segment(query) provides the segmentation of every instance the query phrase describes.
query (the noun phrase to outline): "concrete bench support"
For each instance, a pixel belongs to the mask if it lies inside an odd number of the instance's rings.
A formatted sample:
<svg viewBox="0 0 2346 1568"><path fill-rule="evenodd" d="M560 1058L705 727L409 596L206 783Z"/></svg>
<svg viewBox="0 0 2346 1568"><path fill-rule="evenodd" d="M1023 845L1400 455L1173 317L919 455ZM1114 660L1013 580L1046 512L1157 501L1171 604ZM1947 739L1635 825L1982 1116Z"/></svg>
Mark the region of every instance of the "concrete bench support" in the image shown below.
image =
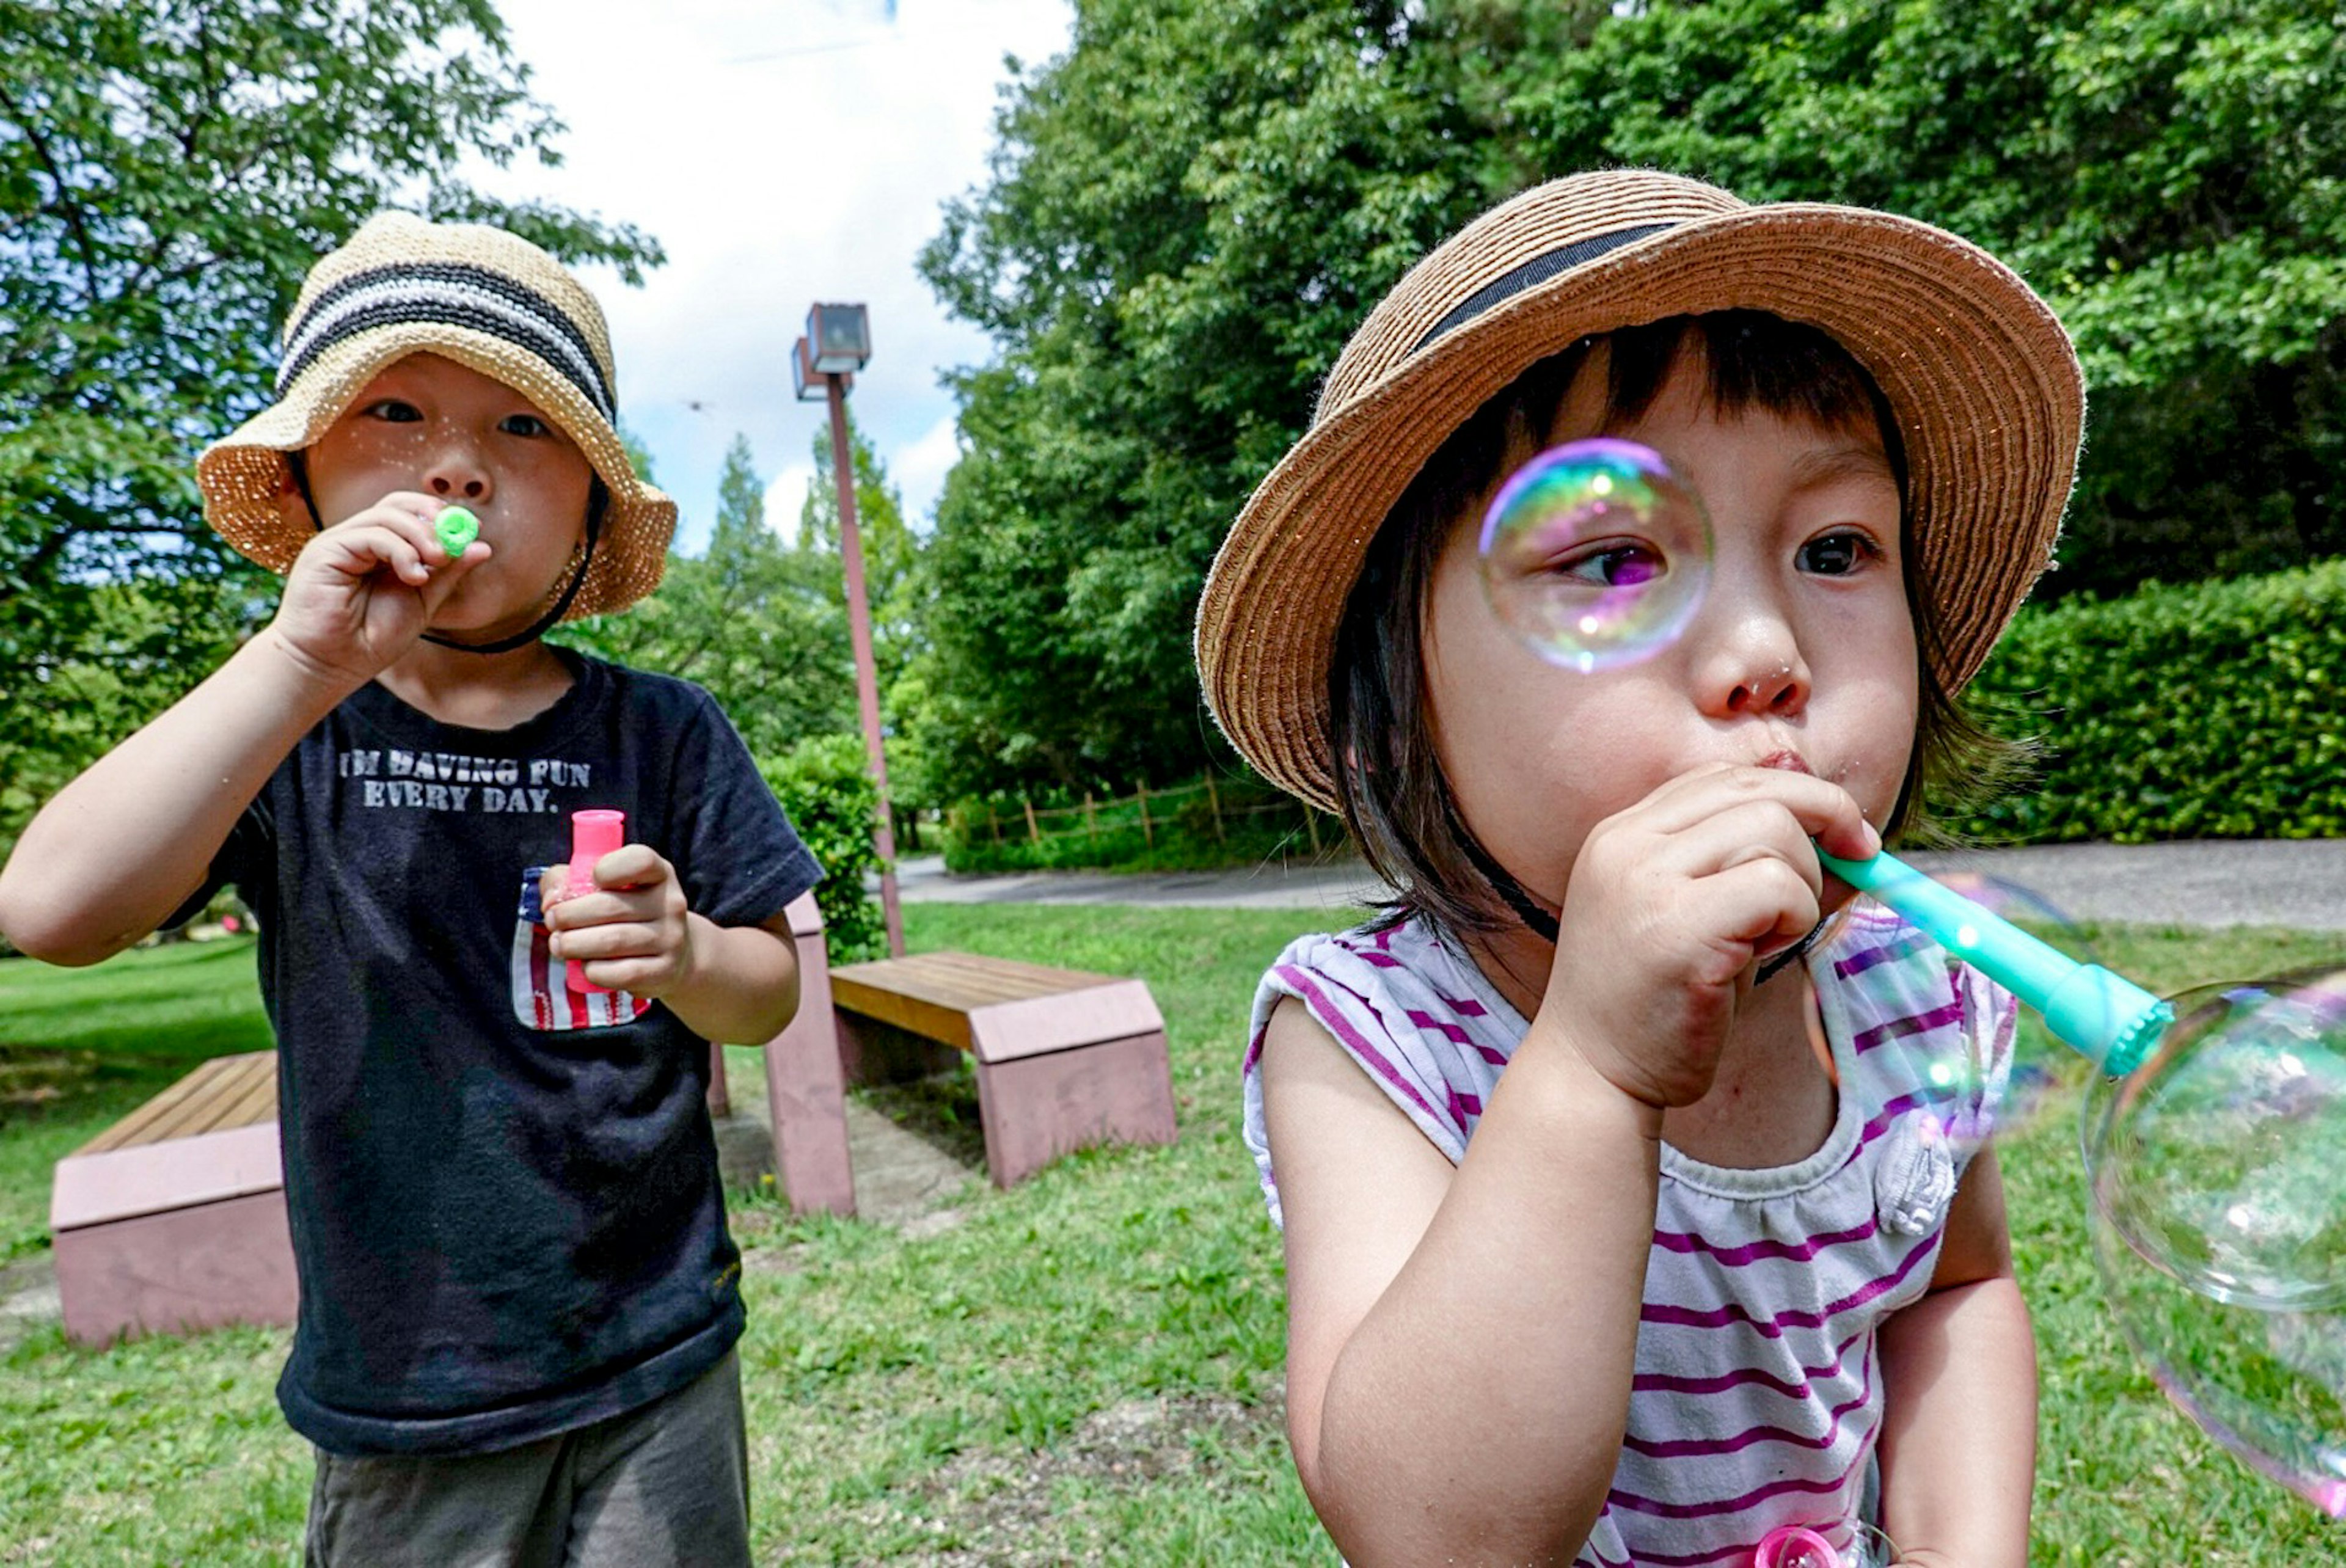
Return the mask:
<svg viewBox="0 0 2346 1568"><path fill-rule="evenodd" d="M954 1051L967 1052L974 1063L989 1172L996 1186L1007 1187L1061 1154L1094 1143L1163 1144L1177 1135L1168 1057L1161 1016L1143 981L945 952L842 967L831 974L843 1059L854 1082L902 1080L952 1065Z"/></svg>
<svg viewBox="0 0 2346 1568"><path fill-rule="evenodd" d="M855 1213L855 1200L844 1104L845 1085L821 916L811 892L788 906L801 967L800 1005L791 1023L764 1048L764 1061L775 1147L776 1168L793 1212Z"/></svg>

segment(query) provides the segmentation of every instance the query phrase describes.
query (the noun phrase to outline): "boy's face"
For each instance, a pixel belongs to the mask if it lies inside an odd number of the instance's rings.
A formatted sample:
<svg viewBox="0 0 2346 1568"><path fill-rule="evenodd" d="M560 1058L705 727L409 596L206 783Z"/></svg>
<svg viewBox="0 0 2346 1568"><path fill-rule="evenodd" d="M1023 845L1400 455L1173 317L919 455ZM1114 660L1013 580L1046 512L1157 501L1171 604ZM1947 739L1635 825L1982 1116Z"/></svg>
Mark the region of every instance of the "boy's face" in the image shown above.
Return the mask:
<svg viewBox="0 0 2346 1568"><path fill-rule="evenodd" d="M525 626L542 611L567 562L583 539L593 470L573 442L520 392L474 370L434 355L418 353L398 361L375 376L306 453L310 487L323 525L332 527L403 490L467 508L476 515L493 555L465 576L443 606L433 626L444 633L501 634Z"/></svg>
<svg viewBox="0 0 2346 1568"><path fill-rule="evenodd" d="M1901 496L1876 432L1830 428L1757 411L1722 417L1711 405L1700 359L1685 355L1643 419L1605 433L1654 447L1707 503L1717 540L1709 586L1681 636L1644 662L1583 674L1547 664L1499 620L1484 590L1477 547L1483 498L1455 525L1435 565L1426 610L1423 661L1436 745L1467 825L1526 890L1556 905L1589 830L1672 779L1714 761L1797 768L1844 787L1878 826L1893 809L1914 742L1919 708L1916 631L1902 574ZM1551 441L1594 434L1602 416L1591 389L1575 388Z"/></svg>

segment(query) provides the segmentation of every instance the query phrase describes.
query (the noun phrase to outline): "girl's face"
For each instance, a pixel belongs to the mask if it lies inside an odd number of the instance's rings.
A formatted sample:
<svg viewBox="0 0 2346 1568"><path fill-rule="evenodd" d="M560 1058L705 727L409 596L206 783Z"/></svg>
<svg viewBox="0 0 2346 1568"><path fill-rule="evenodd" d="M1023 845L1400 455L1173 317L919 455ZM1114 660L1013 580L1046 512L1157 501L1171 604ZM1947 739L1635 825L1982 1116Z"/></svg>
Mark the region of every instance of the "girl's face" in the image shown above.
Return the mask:
<svg viewBox="0 0 2346 1568"><path fill-rule="evenodd" d="M1723 417L1711 408L1700 359L1684 355L1642 420L1606 432L1654 447L1707 503L1717 541L1709 589L1682 636L1646 662L1585 674L1553 667L1531 651L1494 616L1483 589L1476 549L1484 495L1456 523L1437 560L1428 595L1423 645L1434 740L1465 822L1501 865L1536 898L1558 907L1584 840L1596 824L1688 769L1719 761L1802 769L1845 788L1877 825L1892 810L1915 738L1919 703L1916 629L1903 584L1899 490L1878 434L1870 427L1829 429L1758 411ZM1557 442L1597 433L1593 388L1575 388L1550 438Z"/></svg>
<svg viewBox="0 0 2346 1568"><path fill-rule="evenodd" d="M310 486L322 523L330 526L375 504L393 491L415 492L470 509L494 555L466 575L445 602L433 625L444 632L494 633L525 625L539 613L583 536L593 472L576 445L520 392L474 370L434 355L418 353L398 361L375 376L306 453Z"/></svg>

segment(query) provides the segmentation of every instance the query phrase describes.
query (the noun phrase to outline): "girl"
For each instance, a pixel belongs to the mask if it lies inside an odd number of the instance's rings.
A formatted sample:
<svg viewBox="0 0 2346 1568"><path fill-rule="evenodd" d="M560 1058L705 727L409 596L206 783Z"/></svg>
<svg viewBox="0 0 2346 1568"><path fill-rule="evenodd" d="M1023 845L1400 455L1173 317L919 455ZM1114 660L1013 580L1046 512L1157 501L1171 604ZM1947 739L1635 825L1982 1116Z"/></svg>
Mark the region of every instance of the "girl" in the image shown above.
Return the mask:
<svg viewBox="0 0 2346 1568"><path fill-rule="evenodd" d="M1821 871L1814 846L1857 859L1916 823L1924 788L1990 782L2008 758L1954 703L2049 556L2078 449L2083 385L2054 317L2010 270L1954 237L1887 214L1809 204L1752 206L1693 180L1627 170L1554 181L1500 206L1432 253L1373 312L1337 361L1311 428L1251 498L1221 549L1199 610L1198 664L1224 732L1268 778L1345 819L1397 900L1362 929L1296 942L1261 983L1245 1070L1246 1132L1285 1241L1290 1297L1290 1438L1307 1493L1352 1563L1504 1562L1746 1568L1771 1532L1810 1525L1841 1545L1879 1525L1914 1563L2023 1564L2034 1462L2035 1366L1986 1125L2009 1058L2011 1001ZM1602 433L1655 447L1707 502L1717 536L1709 591L1678 638L1645 661L1583 675L1547 664L1502 626L1480 585L1477 531L1494 492L1543 448ZM1556 566L1601 580L1637 540L1607 537Z"/></svg>

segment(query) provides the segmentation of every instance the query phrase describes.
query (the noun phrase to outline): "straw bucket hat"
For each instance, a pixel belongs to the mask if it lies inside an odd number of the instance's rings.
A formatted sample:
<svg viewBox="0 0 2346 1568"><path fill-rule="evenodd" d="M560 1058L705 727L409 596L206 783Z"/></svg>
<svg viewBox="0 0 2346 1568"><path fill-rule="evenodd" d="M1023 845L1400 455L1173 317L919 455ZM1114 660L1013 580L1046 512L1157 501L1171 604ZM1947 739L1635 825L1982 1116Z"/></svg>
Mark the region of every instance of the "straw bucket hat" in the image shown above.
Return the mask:
<svg viewBox="0 0 2346 1568"><path fill-rule="evenodd" d="M1535 362L1580 339L1678 315L1751 308L1823 330L1873 375L1899 425L1908 470L1907 518L1920 581L1937 611L1938 638L1926 656L1950 694L1968 682L2051 557L2077 459L2084 416L2084 380L2071 343L2051 311L2011 270L1964 239L1916 221L1866 209L1812 203L1751 204L1702 182L1650 170L1619 170L1567 177L1525 191L1476 219L1419 262L1371 313L1336 361L1309 428L1246 503L1215 559L1198 608L1195 652L1209 704L1229 740L1268 779L1327 810L1338 809L1328 736L1328 680L1337 626L1372 538L1422 466L1468 417Z"/></svg>
<svg viewBox="0 0 2346 1568"><path fill-rule="evenodd" d="M610 494L584 574L561 618L611 613L648 595L659 583L676 519L675 503L639 479L616 430L615 371L605 319L594 298L550 254L514 235L486 226L433 223L407 213L387 212L369 219L348 242L312 267L285 329L274 403L201 453L196 467L208 522L245 556L276 572L287 570L319 526L285 454L313 445L378 372L406 355L428 351L491 377L525 396L576 444Z"/></svg>

